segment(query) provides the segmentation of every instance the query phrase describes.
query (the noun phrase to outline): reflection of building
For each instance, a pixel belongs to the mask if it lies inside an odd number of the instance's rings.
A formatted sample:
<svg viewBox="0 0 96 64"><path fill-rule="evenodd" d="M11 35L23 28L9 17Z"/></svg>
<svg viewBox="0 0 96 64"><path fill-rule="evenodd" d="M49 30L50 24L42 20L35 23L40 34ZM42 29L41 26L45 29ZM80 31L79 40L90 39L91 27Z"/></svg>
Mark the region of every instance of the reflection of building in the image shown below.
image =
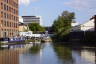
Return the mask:
<svg viewBox="0 0 96 64"><path fill-rule="evenodd" d="M43 64L41 63L42 58L41 58L42 53L39 52L42 52L42 50L40 50L40 48L38 50L32 50L30 48L32 48L34 45L31 46L31 47L26 47L26 48L29 48L26 50L27 51L27 53L24 53L24 54L20 54L20 64ZM38 47L35 47L34 49L37 49ZM28 52L29 49L30 49L30 52ZM28 45L30 45L29 43ZM38 45L38 44L37 44ZM35 46L36 46L36 45ZM20 50L21 51L21 50ZM41 55L40 55L41 54Z"/></svg>
<svg viewBox="0 0 96 64"><path fill-rule="evenodd" d="M92 51L87 50L83 50L82 52L81 50L81 57L82 57L88 61L93 63L94 64L95 64L96 59L95 55L96 53Z"/></svg>
<svg viewBox="0 0 96 64"><path fill-rule="evenodd" d="M31 23L37 23L41 25L41 21L42 21L40 16L22 16L24 24L28 24L27 25Z"/></svg>
<svg viewBox="0 0 96 64"><path fill-rule="evenodd" d="M10 50L11 51L7 50L3 50L5 51L0 51L0 64L19 64L19 52L18 51Z"/></svg>
<svg viewBox="0 0 96 64"><path fill-rule="evenodd" d="M0 37L12 37L17 35L18 33L18 0L0 0Z"/></svg>
<svg viewBox="0 0 96 64"><path fill-rule="evenodd" d="M75 61L74 60L74 64L96 64L96 53L95 48L91 48L85 47L83 48L82 47L75 49L72 53L72 55Z"/></svg>

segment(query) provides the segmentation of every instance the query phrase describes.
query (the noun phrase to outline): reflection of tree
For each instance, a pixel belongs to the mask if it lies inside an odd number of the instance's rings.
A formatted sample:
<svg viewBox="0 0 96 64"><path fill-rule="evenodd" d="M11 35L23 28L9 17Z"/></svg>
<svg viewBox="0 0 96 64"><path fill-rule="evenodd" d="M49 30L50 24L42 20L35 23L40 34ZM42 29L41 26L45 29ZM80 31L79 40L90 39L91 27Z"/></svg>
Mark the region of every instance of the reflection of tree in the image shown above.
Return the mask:
<svg viewBox="0 0 96 64"><path fill-rule="evenodd" d="M65 47L61 45L55 45L53 46L56 53L60 60L63 60L65 64L68 63L68 64L72 64L72 50L69 48Z"/></svg>
<svg viewBox="0 0 96 64"><path fill-rule="evenodd" d="M41 46L39 45L34 45L30 48L30 52L33 54L37 54L36 53L40 52Z"/></svg>

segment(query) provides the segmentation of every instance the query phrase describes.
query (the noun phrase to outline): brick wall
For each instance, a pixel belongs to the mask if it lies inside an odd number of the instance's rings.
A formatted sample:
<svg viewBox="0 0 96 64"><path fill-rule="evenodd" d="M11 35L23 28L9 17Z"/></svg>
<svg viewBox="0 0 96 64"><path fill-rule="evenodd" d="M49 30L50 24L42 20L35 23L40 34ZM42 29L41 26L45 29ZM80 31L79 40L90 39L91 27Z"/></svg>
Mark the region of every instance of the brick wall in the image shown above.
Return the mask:
<svg viewBox="0 0 96 64"><path fill-rule="evenodd" d="M18 0L0 0L0 37L12 37L17 35L18 33L18 27L19 29L18 24L18 20L19 22L18 15Z"/></svg>

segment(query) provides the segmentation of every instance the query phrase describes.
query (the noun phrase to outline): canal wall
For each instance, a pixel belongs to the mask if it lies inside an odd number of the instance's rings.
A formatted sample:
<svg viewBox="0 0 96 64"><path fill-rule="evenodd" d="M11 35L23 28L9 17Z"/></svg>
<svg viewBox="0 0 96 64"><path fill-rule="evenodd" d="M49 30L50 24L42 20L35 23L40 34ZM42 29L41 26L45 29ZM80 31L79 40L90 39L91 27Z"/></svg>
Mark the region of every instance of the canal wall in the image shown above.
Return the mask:
<svg viewBox="0 0 96 64"><path fill-rule="evenodd" d="M69 36L69 41L74 42L79 42L83 40L84 38L84 32L71 32Z"/></svg>
<svg viewBox="0 0 96 64"><path fill-rule="evenodd" d="M69 36L69 41L72 42L80 42L84 40L84 32L83 31L81 32L71 32Z"/></svg>
<svg viewBox="0 0 96 64"><path fill-rule="evenodd" d="M96 43L96 32L94 31L95 32L89 31L87 31L83 32L85 31L81 31L79 32L71 32L69 36L69 41L72 42L78 42L87 44L90 43L95 43L96 45L95 41Z"/></svg>

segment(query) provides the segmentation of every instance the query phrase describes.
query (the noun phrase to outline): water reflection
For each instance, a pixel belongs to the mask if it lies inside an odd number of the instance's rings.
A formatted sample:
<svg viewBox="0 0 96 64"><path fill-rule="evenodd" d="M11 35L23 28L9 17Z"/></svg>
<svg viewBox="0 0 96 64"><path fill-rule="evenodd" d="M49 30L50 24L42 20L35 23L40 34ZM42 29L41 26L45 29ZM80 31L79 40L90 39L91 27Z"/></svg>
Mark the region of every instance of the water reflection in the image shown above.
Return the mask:
<svg viewBox="0 0 96 64"><path fill-rule="evenodd" d="M63 63L68 64L73 64L72 51L70 48L62 46L63 45L54 45L53 47L60 61L61 59Z"/></svg>
<svg viewBox="0 0 96 64"><path fill-rule="evenodd" d="M30 53L34 54L38 54L36 53L40 52L41 46L42 45L36 44L34 45L29 49Z"/></svg>
<svg viewBox="0 0 96 64"><path fill-rule="evenodd" d="M49 43L45 43L41 44L34 44L18 45L12 45L8 46L8 49L1 49L0 52L0 64L96 64L96 48L94 47L95 48L91 47L92 48L88 47L78 47L74 48L74 46L72 47L61 45Z"/></svg>
<svg viewBox="0 0 96 64"><path fill-rule="evenodd" d="M0 51L0 64L19 64L19 55L18 51L14 50L9 50L11 51L7 50L4 50Z"/></svg>
<svg viewBox="0 0 96 64"><path fill-rule="evenodd" d="M78 54L75 49L73 52L73 57L75 57L75 62L76 60L75 64L96 64L96 48L92 48L88 47L86 48L82 48L82 49L78 51ZM80 52L79 53L79 51L80 51Z"/></svg>
<svg viewBox="0 0 96 64"><path fill-rule="evenodd" d="M26 53L20 54L20 59L19 57L20 61L20 64L41 64L41 60L42 52L41 54L42 49L42 45L40 44L33 44L33 47L32 45Z"/></svg>
<svg viewBox="0 0 96 64"><path fill-rule="evenodd" d="M20 54L25 54L23 53L27 52L27 49L28 51L31 46L32 48L32 45L31 44L28 44L24 45L7 45L7 47L4 46L4 45L0 47L0 64L20 64ZM4 47L4 48L3 49L3 47Z"/></svg>
<svg viewBox="0 0 96 64"><path fill-rule="evenodd" d="M86 49L85 51L85 49L81 51L81 57L94 64L96 64L96 50L92 51L94 50Z"/></svg>

